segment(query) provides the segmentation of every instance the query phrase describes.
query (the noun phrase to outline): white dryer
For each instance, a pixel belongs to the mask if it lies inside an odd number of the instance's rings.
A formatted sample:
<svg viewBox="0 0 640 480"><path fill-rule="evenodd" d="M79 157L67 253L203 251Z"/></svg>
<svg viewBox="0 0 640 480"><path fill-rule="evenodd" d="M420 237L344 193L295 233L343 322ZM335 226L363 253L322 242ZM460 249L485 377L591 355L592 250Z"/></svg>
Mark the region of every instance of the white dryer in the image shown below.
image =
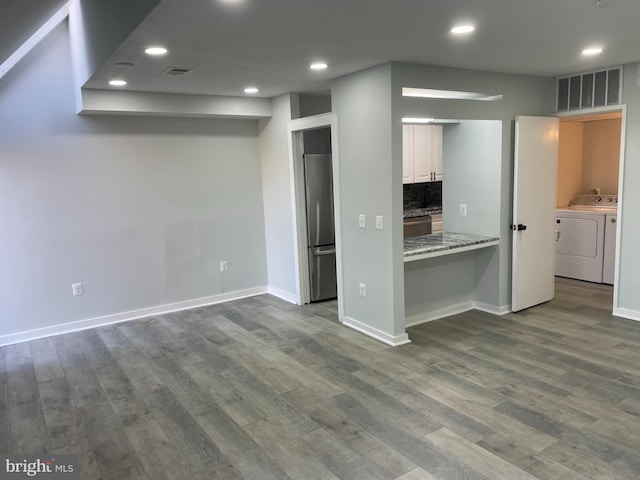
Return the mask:
<svg viewBox="0 0 640 480"><path fill-rule="evenodd" d="M555 273L559 276L577 279L599 283L603 283L603 268L605 253L605 231L607 214L615 214L617 210L617 196L581 195L572 201L570 206L556 210L556 234ZM611 278L607 270L607 281Z"/></svg>

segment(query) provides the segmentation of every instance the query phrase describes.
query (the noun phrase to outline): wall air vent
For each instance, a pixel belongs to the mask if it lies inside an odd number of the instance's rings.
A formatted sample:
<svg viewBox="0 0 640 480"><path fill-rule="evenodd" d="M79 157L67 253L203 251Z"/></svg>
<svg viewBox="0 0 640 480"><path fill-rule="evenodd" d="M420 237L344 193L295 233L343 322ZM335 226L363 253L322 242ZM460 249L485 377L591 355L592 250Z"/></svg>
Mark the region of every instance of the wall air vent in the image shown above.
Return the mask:
<svg viewBox="0 0 640 480"><path fill-rule="evenodd" d="M192 71L194 69L187 68L183 68L174 67L170 68L164 72L166 75L179 76L184 75Z"/></svg>
<svg viewBox="0 0 640 480"><path fill-rule="evenodd" d="M595 108L612 105L617 105L621 103L622 89L622 65L601 70L585 72L557 78L557 112Z"/></svg>

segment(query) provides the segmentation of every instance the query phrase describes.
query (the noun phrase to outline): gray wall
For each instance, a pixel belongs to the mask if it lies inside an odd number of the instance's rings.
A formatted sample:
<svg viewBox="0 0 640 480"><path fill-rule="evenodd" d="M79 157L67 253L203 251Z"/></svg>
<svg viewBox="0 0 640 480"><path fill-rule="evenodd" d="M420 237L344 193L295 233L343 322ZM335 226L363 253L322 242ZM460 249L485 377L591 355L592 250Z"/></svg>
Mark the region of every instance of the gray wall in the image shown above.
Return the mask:
<svg viewBox="0 0 640 480"><path fill-rule="evenodd" d="M463 311L471 308L475 299L475 260L476 252L468 252L417 261L408 262L404 265L405 293L405 316L408 324L420 322L456 312L461 306Z"/></svg>
<svg viewBox="0 0 640 480"><path fill-rule="evenodd" d="M275 294L292 301L296 301L296 290L293 219L293 210L290 181L289 148L287 133L287 124L292 118L292 101L296 95L283 95L272 100L272 117L268 119L260 119L259 124L260 157L262 168L262 186L264 198L264 215L269 285Z"/></svg>
<svg viewBox="0 0 640 480"><path fill-rule="evenodd" d="M0 336L64 323L267 285L267 278L257 122L123 117L81 117L75 115L67 24L63 24L0 82L0 212L2 227L0 234L0 302L2 306ZM84 282L85 295L72 297L71 283ZM221 275L217 262L227 259L230 271Z"/></svg>
<svg viewBox="0 0 640 480"><path fill-rule="evenodd" d="M502 199L512 199L513 155L513 126L516 115L550 115L554 109L555 83L553 79L547 78L408 64L394 62L393 69L394 82L399 88L407 87L430 88L463 91L473 91L505 95L502 100L493 102L461 100L450 100L401 97L400 115L393 120L399 124L401 116L451 119L481 119L502 121L502 169L500 179L500 195ZM501 243L499 253L483 271L483 278L493 277L491 281L492 287L483 292L481 301L496 307L503 307L510 304L511 276L511 233L508 228L511 216L511 201L502 201L499 214Z"/></svg>
<svg viewBox="0 0 640 480"><path fill-rule="evenodd" d="M306 117L325 113L329 113L332 111L331 96L329 92L325 93L299 93L299 114L295 117Z"/></svg>
<svg viewBox="0 0 640 480"><path fill-rule="evenodd" d="M272 100L268 98L233 97L227 96L189 94L128 91L113 89L81 89L82 105L79 113L86 114L114 114L169 117L174 116L197 118L216 118L257 119L270 117L272 113Z"/></svg>
<svg viewBox="0 0 640 480"><path fill-rule="evenodd" d="M402 201L401 162L393 162L394 158L401 156L401 126L392 122L396 115L393 109L391 67L387 64L335 80L332 84L332 104L338 120L340 167L340 202L342 229L343 279L345 316L393 337L404 333L404 292L402 262ZM375 215L383 215L385 226L383 231L375 229ZM359 297L358 288L360 282L367 283L367 298ZM367 229L358 228L358 217L361 213L366 215Z"/></svg>
<svg viewBox="0 0 640 480"><path fill-rule="evenodd" d="M619 300L618 307L624 310L627 315L640 319L640 264L640 250L637 245L640 237L640 216L637 211L640 203L640 145L640 87L638 80L639 64L624 65L623 94L623 101L627 106L626 143L624 169L622 206L623 210L621 224L622 232L620 250L620 273L618 287Z"/></svg>
<svg viewBox="0 0 640 480"><path fill-rule="evenodd" d="M491 236L500 236L500 214L501 200L500 196L502 159L501 154L502 136L502 122L494 120L463 120L456 124L443 125L443 210L444 230L448 231ZM467 204L467 216L459 216L459 204Z"/></svg>

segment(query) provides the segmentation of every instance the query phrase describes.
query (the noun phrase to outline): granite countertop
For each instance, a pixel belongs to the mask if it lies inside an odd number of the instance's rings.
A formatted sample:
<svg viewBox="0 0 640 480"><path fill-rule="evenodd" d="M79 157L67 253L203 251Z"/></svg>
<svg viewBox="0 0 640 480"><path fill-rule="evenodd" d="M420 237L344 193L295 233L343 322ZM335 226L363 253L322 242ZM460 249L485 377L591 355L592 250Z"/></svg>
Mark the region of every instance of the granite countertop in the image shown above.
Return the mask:
<svg viewBox="0 0 640 480"><path fill-rule="evenodd" d="M416 208L404 210L403 215L404 218L412 218L425 216L438 214L442 214L442 206L432 206L430 207L420 208Z"/></svg>
<svg viewBox="0 0 640 480"><path fill-rule="evenodd" d="M406 238L404 240L404 262L424 259L438 256L494 246L499 244L499 238L479 235L449 232L442 232L421 236Z"/></svg>

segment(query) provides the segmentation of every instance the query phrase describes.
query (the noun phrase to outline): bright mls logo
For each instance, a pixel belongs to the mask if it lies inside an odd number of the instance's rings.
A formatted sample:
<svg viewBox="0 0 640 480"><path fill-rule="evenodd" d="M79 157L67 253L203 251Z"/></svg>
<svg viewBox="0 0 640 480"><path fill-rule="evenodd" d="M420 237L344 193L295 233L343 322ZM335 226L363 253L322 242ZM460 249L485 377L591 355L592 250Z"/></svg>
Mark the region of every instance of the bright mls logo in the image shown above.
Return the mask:
<svg viewBox="0 0 640 480"><path fill-rule="evenodd" d="M13 455L11 456L0 456L0 480L6 480L33 479L45 478L49 480L78 480L77 463L77 455L59 455L45 456L23 455Z"/></svg>

